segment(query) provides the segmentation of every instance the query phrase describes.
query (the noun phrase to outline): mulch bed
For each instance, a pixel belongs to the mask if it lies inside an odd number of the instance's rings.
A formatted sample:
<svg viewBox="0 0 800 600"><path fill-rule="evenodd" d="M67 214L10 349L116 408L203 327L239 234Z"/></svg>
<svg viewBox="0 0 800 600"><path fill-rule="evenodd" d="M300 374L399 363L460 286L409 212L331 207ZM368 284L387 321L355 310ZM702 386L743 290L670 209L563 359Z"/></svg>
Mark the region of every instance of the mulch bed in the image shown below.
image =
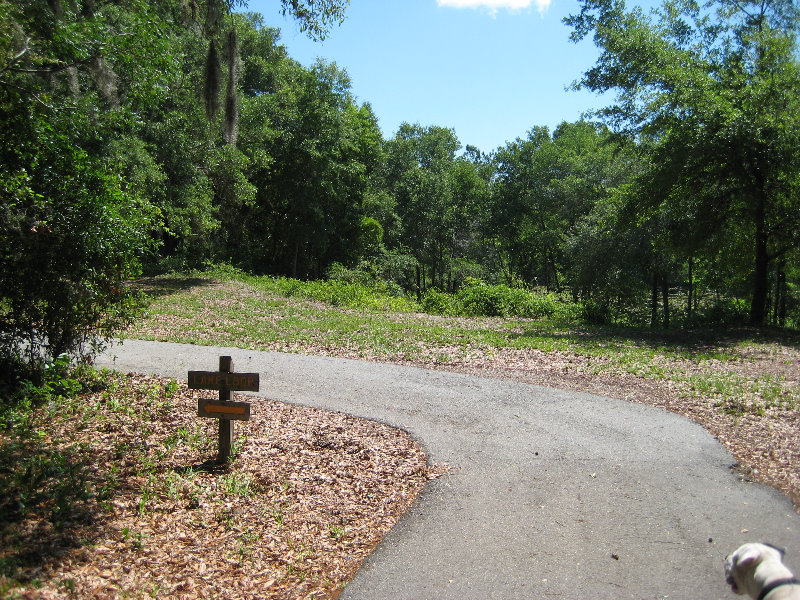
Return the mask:
<svg viewBox="0 0 800 600"><path fill-rule="evenodd" d="M408 434L381 424L336 413L262 400L253 406L252 421L236 423L238 453L231 464L223 467L209 460L216 455L217 420L197 418L197 393L157 379L128 375L113 398L104 392L83 399L83 405L56 416L43 413L37 426L48 432L35 451L44 456L57 453L75 464L88 492L54 520L52 498L23 512L15 511L10 498L0 504L0 511L17 514L0 528L0 563L20 565L13 578L24 585L6 592L12 597L49 599L72 598L90 599L121 598L335 598L376 544L408 509L427 481L445 469L428 467L426 454ZM43 478L40 488L53 487L57 472ZM10 582L0 576L0 596Z"/></svg>

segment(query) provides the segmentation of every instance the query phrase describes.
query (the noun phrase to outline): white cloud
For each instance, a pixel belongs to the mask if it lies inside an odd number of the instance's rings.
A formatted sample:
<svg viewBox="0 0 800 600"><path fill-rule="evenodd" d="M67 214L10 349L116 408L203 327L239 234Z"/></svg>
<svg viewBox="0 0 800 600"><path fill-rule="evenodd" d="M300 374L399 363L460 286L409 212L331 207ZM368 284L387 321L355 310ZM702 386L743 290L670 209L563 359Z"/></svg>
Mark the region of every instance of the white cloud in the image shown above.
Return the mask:
<svg viewBox="0 0 800 600"><path fill-rule="evenodd" d="M500 9L521 10L529 7L534 4L540 12L546 10L550 4L550 0L437 0L438 6L446 6L456 8L487 8L491 13L495 13Z"/></svg>

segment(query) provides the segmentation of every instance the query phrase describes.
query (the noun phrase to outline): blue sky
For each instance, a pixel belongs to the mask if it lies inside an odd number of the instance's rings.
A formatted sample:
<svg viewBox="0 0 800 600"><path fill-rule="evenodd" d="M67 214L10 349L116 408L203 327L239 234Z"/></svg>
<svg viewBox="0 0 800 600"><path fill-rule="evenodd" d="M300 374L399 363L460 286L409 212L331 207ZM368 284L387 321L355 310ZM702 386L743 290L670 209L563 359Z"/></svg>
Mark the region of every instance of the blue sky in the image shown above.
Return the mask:
<svg viewBox="0 0 800 600"><path fill-rule="evenodd" d="M562 22L562 17L579 10L576 0L351 0L344 23L332 30L324 43L309 40L292 19L280 16L278 0L250 0L247 9L264 15L266 25L281 28L281 39L291 57L308 66L320 57L346 70L352 81L352 90L359 102L370 102L386 139L393 136L402 122L453 127L463 147L468 143L488 152L526 134L534 125L547 125L551 130L562 121L577 121L585 110L605 105L607 101L587 91L576 92L564 89L597 61L598 53L590 39L574 45L569 39L570 30Z"/></svg>

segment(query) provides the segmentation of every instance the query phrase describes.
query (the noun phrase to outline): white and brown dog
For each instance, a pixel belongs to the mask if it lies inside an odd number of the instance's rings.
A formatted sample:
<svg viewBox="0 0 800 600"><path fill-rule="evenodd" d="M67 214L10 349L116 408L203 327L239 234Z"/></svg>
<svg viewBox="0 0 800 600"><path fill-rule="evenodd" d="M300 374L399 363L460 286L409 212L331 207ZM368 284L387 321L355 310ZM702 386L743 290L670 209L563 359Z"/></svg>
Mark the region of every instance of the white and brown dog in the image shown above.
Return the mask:
<svg viewBox="0 0 800 600"><path fill-rule="evenodd" d="M800 583L782 561L784 551L768 544L752 543L747 543L738 548L734 553L725 559L725 568L726 582L732 587L732 591L737 594L749 594L754 600L800 600Z"/></svg>

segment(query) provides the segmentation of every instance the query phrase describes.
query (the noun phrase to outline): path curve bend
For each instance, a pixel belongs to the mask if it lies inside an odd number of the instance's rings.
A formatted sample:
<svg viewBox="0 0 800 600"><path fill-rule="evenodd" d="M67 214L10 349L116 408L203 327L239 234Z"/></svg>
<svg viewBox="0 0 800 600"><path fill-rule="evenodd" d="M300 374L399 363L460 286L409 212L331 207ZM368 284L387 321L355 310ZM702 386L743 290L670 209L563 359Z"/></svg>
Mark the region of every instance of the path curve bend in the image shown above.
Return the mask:
<svg viewBox="0 0 800 600"><path fill-rule="evenodd" d="M410 511L387 535L343 593L343 600L461 599L688 599L734 597L724 582L722 566L724 556L746 541L766 541L788 548L786 564L800 574L800 518L784 495L769 487L742 480L730 467L735 459L701 426L664 410L615 399L512 382L388 364L237 349L128 340L98 358L97 365L186 380L188 370L214 370L220 355L232 355L236 371L261 373L261 395L276 400L334 410L387 423L410 432L424 447L431 462L449 462L450 473L430 483Z"/></svg>

